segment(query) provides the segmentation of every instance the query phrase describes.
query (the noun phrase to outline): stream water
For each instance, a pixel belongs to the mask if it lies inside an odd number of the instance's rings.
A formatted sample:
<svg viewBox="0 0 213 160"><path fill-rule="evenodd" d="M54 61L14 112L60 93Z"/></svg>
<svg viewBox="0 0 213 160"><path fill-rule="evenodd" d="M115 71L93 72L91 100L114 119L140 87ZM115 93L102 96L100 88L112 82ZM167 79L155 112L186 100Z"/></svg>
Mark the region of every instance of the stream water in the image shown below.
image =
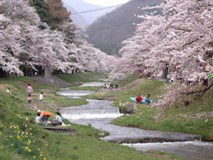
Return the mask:
<svg viewBox="0 0 213 160"><path fill-rule="evenodd" d="M213 143L210 143L199 141L199 136L172 132L152 131L144 130L136 128L123 127L111 124L112 120L123 115L119 113L119 109L113 106L112 107L112 102L104 100L94 100L88 99L88 104L80 106L63 108L60 111L63 117L69 120L71 123L87 125L90 125L95 128L109 133L109 135L100 139L111 142L121 143L123 145L131 147L143 152L151 150L156 150L181 156L184 160L213 160ZM57 93L72 98L79 97L83 95L89 94L93 93L85 93L85 91L80 91L64 90ZM75 95L78 94L78 96Z"/></svg>

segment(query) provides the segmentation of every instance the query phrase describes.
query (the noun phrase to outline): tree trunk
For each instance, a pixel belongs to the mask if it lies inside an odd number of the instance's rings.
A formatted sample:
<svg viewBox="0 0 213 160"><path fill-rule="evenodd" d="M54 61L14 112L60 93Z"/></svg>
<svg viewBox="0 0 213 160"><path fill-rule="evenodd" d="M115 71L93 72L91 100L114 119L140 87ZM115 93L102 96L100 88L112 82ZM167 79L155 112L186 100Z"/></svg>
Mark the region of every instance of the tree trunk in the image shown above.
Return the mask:
<svg viewBox="0 0 213 160"><path fill-rule="evenodd" d="M53 82L52 73L52 69L50 67L46 67L44 71L45 71L44 74L44 78L50 82L51 84L55 83Z"/></svg>

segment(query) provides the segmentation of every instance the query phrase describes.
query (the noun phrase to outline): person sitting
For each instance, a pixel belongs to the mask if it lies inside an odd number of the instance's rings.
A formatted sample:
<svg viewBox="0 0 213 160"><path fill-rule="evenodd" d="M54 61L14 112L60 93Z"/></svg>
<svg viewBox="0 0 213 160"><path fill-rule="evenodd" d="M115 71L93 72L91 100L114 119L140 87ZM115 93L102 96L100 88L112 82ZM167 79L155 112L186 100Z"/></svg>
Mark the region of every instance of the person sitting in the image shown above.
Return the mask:
<svg viewBox="0 0 213 160"><path fill-rule="evenodd" d="M135 98L136 100L136 102L141 103L143 99L141 95L139 95Z"/></svg>
<svg viewBox="0 0 213 160"><path fill-rule="evenodd" d="M47 111L41 111L40 114L40 116L42 123L47 124L48 119L51 115L51 113Z"/></svg>
<svg viewBox="0 0 213 160"><path fill-rule="evenodd" d="M150 103L149 104L151 103L150 97L150 94L147 94L146 99L146 103Z"/></svg>
<svg viewBox="0 0 213 160"><path fill-rule="evenodd" d="M6 92L9 93L10 93L10 88L7 88Z"/></svg>
<svg viewBox="0 0 213 160"><path fill-rule="evenodd" d="M58 125L62 125L62 117L60 113L58 112L56 112L56 116L55 120L51 121L51 124L54 126Z"/></svg>
<svg viewBox="0 0 213 160"><path fill-rule="evenodd" d="M41 112L37 112L35 120L36 124L41 124L42 123L41 118L40 116Z"/></svg>

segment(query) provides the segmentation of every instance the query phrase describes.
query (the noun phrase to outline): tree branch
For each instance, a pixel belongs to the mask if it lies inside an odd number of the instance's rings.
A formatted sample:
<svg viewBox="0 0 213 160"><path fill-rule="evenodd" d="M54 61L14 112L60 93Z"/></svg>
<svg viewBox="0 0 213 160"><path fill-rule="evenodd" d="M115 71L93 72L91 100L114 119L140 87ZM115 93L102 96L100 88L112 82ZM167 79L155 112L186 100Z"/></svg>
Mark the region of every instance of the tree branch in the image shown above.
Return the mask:
<svg viewBox="0 0 213 160"><path fill-rule="evenodd" d="M183 94L189 95L192 94L201 93L200 96L203 96L213 85L213 83L210 84L212 85L210 85L206 88L202 90L195 91L189 92L184 92ZM203 93L202 94L202 92L203 92Z"/></svg>

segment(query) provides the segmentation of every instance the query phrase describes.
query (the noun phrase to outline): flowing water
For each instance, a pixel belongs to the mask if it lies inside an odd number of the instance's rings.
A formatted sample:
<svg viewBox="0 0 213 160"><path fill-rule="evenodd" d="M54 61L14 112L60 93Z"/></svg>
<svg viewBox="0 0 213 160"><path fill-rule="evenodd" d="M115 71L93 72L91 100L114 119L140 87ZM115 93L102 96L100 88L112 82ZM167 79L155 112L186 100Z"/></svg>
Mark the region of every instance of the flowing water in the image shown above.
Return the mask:
<svg viewBox="0 0 213 160"><path fill-rule="evenodd" d="M64 88L66 89L62 89L61 91L56 92L56 94L57 94L69 97L70 98L77 98L75 99L80 98L83 96L88 95L94 93L93 91L81 90L71 90Z"/></svg>
<svg viewBox="0 0 213 160"><path fill-rule="evenodd" d="M85 83L80 86L105 86L103 85L107 83L105 82L87 82L89 83Z"/></svg>
<svg viewBox="0 0 213 160"><path fill-rule="evenodd" d="M178 133L171 132L153 131L149 131L136 128L123 127L111 124L112 120L123 115L119 113L119 109L113 106L112 107L112 102L104 100L87 100L88 104L80 106L63 108L60 111L63 117L69 120L71 123L87 125L90 125L97 129L108 132L109 135L100 139L112 142L121 143L126 146L132 147L140 151L158 150L164 152L178 155L182 157L187 160L213 160L213 143L210 143L198 141L200 136ZM85 91L76 91L65 90L57 93L65 96L72 97L78 93L78 96L92 93L85 93ZM144 143L137 143L142 142Z"/></svg>
<svg viewBox="0 0 213 160"><path fill-rule="evenodd" d="M156 150L172 154L175 154L180 156L187 160L213 160L213 145L212 143L196 141L188 141L186 142L172 142L154 143L146 143L126 144L122 144L124 145L135 148L140 151L143 151Z"/></svg>

